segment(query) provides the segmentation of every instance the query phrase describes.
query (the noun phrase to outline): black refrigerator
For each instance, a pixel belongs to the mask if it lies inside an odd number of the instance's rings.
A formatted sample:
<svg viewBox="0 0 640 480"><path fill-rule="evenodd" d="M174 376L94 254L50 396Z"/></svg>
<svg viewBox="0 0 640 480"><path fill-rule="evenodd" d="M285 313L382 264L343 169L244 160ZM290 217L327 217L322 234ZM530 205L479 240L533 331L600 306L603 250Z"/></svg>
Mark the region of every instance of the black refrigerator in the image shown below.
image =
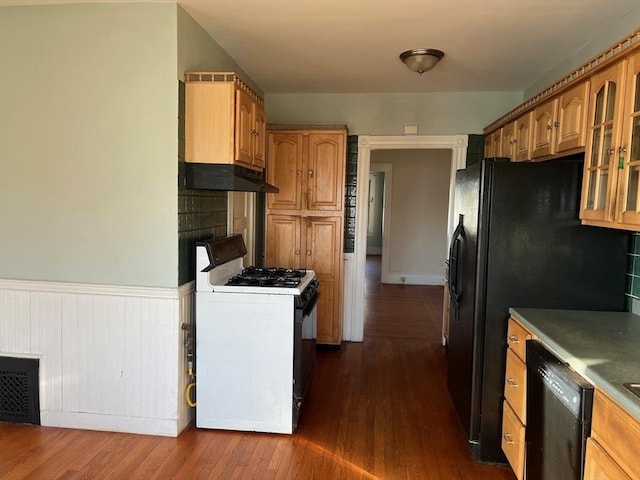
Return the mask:
<svg viewBox="0 0 640 480"><path fill-rule="evenodd" d="M501 427L508 315L508 307L555 308L620 311L625 309L625 278L629 236L627 232L581 225L578 217L583 165L581 159L554 160L540 163L512 163L504 159L486 159L457 173L454 206L458 221L450 246L448 283L451 299L447 353L447 384L454 406L476 460L491 462L505 462L501 447Z"/></svg>

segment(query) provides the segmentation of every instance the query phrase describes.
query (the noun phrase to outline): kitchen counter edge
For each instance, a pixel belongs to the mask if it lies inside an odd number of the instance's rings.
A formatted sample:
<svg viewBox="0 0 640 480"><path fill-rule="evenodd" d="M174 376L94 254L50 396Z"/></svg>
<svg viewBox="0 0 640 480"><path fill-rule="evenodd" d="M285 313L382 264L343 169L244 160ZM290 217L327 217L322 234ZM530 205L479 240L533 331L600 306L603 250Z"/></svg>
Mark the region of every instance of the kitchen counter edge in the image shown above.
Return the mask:
<svg viewBox="0 0 640 480"><path fill-rule="evenodd" d="M627 382L640 382L640 316L627 312L609 312L543 309L511 307L509 313L540 340L546 347L578 373L618 403L640 422L640 400L622 385Z"/></svg>

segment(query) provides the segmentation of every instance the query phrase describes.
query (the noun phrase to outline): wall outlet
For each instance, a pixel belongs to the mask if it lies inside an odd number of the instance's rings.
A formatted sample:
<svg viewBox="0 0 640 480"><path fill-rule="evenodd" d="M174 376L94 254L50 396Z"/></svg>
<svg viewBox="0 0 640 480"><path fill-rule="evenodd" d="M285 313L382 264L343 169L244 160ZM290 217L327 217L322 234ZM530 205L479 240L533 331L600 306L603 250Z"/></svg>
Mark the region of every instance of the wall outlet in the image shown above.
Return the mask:
<svg viewBox="0 0 640 480"><path fill-rule="evenodd" d="M406 281L406 277L402 276L401 278L401 282L404 284Z"/></svg>

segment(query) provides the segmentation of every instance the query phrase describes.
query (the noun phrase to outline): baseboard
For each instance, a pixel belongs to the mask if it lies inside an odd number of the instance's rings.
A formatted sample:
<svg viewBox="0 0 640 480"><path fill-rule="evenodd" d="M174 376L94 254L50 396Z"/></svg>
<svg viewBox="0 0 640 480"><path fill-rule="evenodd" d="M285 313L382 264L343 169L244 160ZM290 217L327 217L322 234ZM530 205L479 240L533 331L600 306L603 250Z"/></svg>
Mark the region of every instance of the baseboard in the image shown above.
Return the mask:
<svg viewBox="0 0 640 480"><path fill-rule="evenodd" d="M436 275L412 274L410 273L389 273L386 279L386 283L395 284L418 285L444 285L444 275L440 274Z"/></svg>
<svg viewBox="0 0 640 480"><path fill-rule="evenodd" d="M131 417L72 412L41 411L41 425L43 426L117 432L139 434L164 436L177 437L181 430L178 419L164 419Z"/></svg>

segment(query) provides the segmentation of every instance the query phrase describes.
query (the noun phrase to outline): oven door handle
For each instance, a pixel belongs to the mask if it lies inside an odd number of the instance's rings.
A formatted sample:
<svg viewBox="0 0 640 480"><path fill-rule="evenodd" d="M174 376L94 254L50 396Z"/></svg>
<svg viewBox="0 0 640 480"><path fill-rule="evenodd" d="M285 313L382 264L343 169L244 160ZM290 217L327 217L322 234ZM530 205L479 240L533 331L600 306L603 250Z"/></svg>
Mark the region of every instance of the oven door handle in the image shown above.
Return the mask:
<svg viewBox="0 0 640 480"><path fill-rule="evenodd" d="M311 297L303 308L303 317L305 317L309 315L315 307L317 302L320 295L320 293L316 291L314 295Z"/></svg>

